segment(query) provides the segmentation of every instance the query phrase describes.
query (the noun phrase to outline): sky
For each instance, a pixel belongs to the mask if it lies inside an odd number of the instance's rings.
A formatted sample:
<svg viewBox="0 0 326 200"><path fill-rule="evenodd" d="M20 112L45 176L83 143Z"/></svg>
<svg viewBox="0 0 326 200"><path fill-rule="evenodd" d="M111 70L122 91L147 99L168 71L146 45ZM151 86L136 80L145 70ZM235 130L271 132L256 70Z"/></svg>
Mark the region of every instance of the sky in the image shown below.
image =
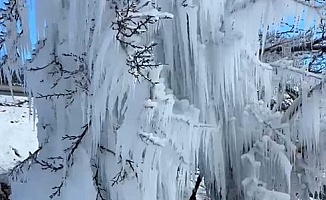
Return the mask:
<svg viewBox="0 0 326 200"><path fill-rule="evenodd" d="M36 44L37 40L37 36L36 32L37 34L36 27L36 13L35 0L27 0L29 8L29 17L30 21L29 19L30 34L31 42L33 46Z"/></svg>

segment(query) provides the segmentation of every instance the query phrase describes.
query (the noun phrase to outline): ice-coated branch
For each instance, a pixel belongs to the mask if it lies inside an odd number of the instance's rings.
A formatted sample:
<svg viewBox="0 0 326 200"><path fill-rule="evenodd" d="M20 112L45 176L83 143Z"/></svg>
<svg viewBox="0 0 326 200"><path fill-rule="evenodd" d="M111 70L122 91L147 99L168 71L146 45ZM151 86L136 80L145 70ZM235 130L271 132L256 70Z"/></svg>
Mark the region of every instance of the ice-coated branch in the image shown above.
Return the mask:
<svg viewBox="0 0 326 200"><path fill-rule="evenodd" d="M27 59L26 60L30 63L32 63L39 53L45 46L47 39L48 38L41 38L43 39L39 39L35 45L35 46L32 51L31 54L32 57Z"/></svg>
<svg viewBox="0 0 326 200"><path fill-rule="evenodd" d="M149 143L157 146L164 147L166 144L166 139L157 137L156 135L155 137L153 133L139 132L139 136L142 141L147 144L149 144Z"/></svg>
<svg viewBox="0 0 326 200"><path fill-rule="evenodd" d="M153 47L155 47L157 43L152 42L148 45L140 45L135 42L135 37L138 37L142 34L147 33L149 25L157 23L160 19L172 19L173 15L172 14L159 11L161 9L153 7L149 9L151 0L146 2L142 5L137 5L136 3L128 1L127 7L120 9L116 8L116 21L113 21L111 26L113 30L117 31L116 38L121 44L131 48L128 52L127 50L128 56L125 63L131 68L127 71L132 75L139 81L140 77L154 84L152 80L148 77L146 73L153 68L160 66L162 64L155 62L155 57L153 51ZM148 9L143 11L142 9Z"/></svg>
<svg viewBox="0 0 326 200"><path fill-rule="evenodd" d="M263 56L264 62L278 62L286 59L295 61L293 63L293 67L303 70L302 68L307 68L308 72L312 72L314 74L318 74L322 73L324 69L326 48L325 41L326 43L326 37L325 20L321 20L318 25L314 25L307 30L301 28L287 22L282 22L281 27L285 28L289 27L291 29L284 31L275 31L268 34L266 40L266 48L260 49L260 53Z"/></svg>
<svg viewBox="0 0 326 200"><path fill-rule="evenodd" d="M121 182L130 175L130 171L135 174L136 179L138 176L135 167L139 167L136 165L135 165L134 161L130 159L123 159L121 155L119 155L119 159L118 164L123 164L126 166L121 166L121 167L120 171L111 179L112 184L110 185L113 186L120 183ZM100 147L99 145L99 150L101 153L105 153L106 152L116 156L116 153L112 150L101 145ZM98 165L93 165L93 167L98 168ZM129 168L130 170L128 172L126 168ZM99 189L101 190L97 192L99 193L103 189Z"/></svg>
<svg viewBox="0 0 326 200"><path fill-rule="evenodd" d="M326 38L321 38L323 39L322 41L316 40L301 44L297 45L291 45L290 49L291 53L300 52L314 52L312 51L326 52L326 46L323 44L320 43L326 40ZM265 52L273 52L280 53L284 50L283 49L282 43L280 44L276 44L270 47L265 48L264 51Z"/></svg>
<svg viewBox="0 0 326 200"><path fill-rule="evenodd" d="M30 153L30 156L25 159L25 160L21 162L12 169L9 174L14 179L14 175L19 173L23 173L23 168L27 163L29 164L28 168L28 170L32 163L33 164L39 164L43 170L49 170L52 172L56 172L63 169L64 168L63 161L64 159L60 156L51 157L47 158L48 160L49 161L43 160L38 160L37 157L38 153L41 151L42 147L38 147L40 148L33 153ZM69 164L70 162L70 166L73 165L73 157L75 152L81 143L84 137L88 131L91 124L91 120L90 122L82 127L83 131L80 135L76 136L70 136L66 135L61 139L64 140L71 140L73 141L70 147L69 147L64 150L68 155L67 160ZM63 177L63 179L59 185L52 188L55 191L48 197L52 199L56 196L60 196L61 194L61 190L63 186L64 182L67 177ZM63 162L58 164L57 163L57 162Z"/></svg>
<svg viewBox="0 0 326 200"><path fill-rule="evenodd" d="M127 177L127 173L126 171L122 169L122 170L119 171L111 180L112 184L110 185L113 186L120 183L121 182Z"/></svg>
<svg viewBox="0 0 326 200"><path fill-rule="evenodd" d="M78 91L75 90L65 90L65 93L58 93L46 94L42 94L38 93L39 96L34 97L37 98L42 99L40 98L48 99L57 98L57 99L61 97L66 97L68 99L72 99L73 95Z"/></svg>
<svg viewBox="0 0 326 200"><path fill-rule="evenodd" d="M51 161L40 160L40 161L36 158L38 157L33 156L32 158L35 162L36 163L40 165L42 170L50 170L52 172L56 172L62 169L63 169L64 165L62 163L58 164L55 162L63 162L63 158L61 157L55 157L47 158Z"/></svg>
<svg viewBox="0 0 326 200"><path fill-rule="evenodd" d="M96 164L94 164L91 166L95 168L95 174L93 176L93 181L95 185L97 192L96 200L105 200L103 192L104 194L107 191L103 185L102 184L100 179L99 170L99 166Z"/></svg>
<svg viewBox="0 0 326 200"><path fill-rule="evenodd" d="M193 190L192 189L192 194L189 200L197 200L197 197L196 199L197 192L199 188L200 184L202 180L202 176L199 174L196 180L195 186Z"/></svg>
<svg viewBox="0 0 326 200"><path fill-rule="evenodd" d="M51 88L51 89L55 88L62 79L66 80L69 79L73 79L76 87L82 89L82 90L87 92L88 91L88 87L90 83L89 77L87 69L88 68L85 61L85 57L86 53L84 53L80 56L70 53L63 53L62 56L67 57L71 57L76 63L78 67L78 69L74 70L68 70L64 68L62 64L59 60L59 57L53 53L54 57L52 61L44 66L40 67L29 68L28 71L38 71L43 70L51 66L54 68L48 72L53 78L56 74L58 77L54 82ZM61 95L54 95L57 96L63 96ZM46 96L50 97L49 95Z"/></svg>
<svg viewBox="0 0 326 200"><path fill-rule="evenodd" d="M280 139L289 147L290 147L289 152L295 152L296 148L296 147L290 139L280 131L272 126L272 125L263 119L253 108L249 108L249 112L251 112L251 113L257 121L259 123L268 128L274 133L276 137Z"/></svg>
<svg viewBox="0 0 326 200"><path fill-rule="evenodd" d="M153 82L146 74L145 76L146 70L155 68L161 65L161 64L155 62L154 58L153 49L157 44L153 42L148 45L143 46L136 49L135 50L132 55L129 55L126 61L127 61L127 65L130 67L128 71L131 74L139 81L139 77L141 77L150 82L153 83Z"/></svg>
<svg viewBox="0 0 326 200"><path fill-rule="evenodd" d="M25 164L28 164L28 166L27 170L29 170L31 165L33 164L37 164L40 165L42 170L49 170L52 172L56 172L64 168L62 163L57 164L57 162L63 162L63 158L59 156L57 157L52 157L46 158L50 161L40 160L38 160L38 153L41 151L42 147L39 147L36 151L32 153L30 151L30 155L27 158L22 161L11 170L10 169L9 177L10 175L13 179L14 177L14 176L20 173L23 173L23 166L24 168Z"/></svg>
<svg viewBox="0 0 326 200"><path fill-rule="evenodd" d="M53 64L57 65L61 65L62 67L62 64L55 59L53 60L49 63L41 67L38 67L26 69L29 71L37 71L45 69Z"/></svg>
<svg viewBox="0 0 326 200"><path fill-rule="evenodd" d="M301 111L302 107L302 95L300 95L291 105L286 111L283 115L281 121L281 123L286 123L292 120L294 116ZM318 90L321 91L325 82L323 81L319 81L321 82L317 84L310 88L308 92L307 91L307 96L308 98L312 96L314 92L314 91Z"/></svg>
<svg viewBox="0 0 326 200"><path fill-rule="evenodd" d="M82 127L84 129L82 133L81 134L77 136L72 136L66 135L61 139L64 140L71 140L73 141L70 147L66 148L64 152L68 153L67 162L69 167L73 165L73 159L75 151L77 150L87 132L88 132L91 121L90 122ZM42 166L42 169L50 169L53 173L64 168L63 164L59 164L58 167L51 163L43 161L43 160L40 162L36 160L36 162ZM63 179L58 186L54 186L52 189L55 191L48 197L52 199L57 196L60 196L63 185L67 177L68 176L65 176L61 178ZM56 157L49 157L48 159L54 162L55 160L59 160L63 161L63 158L60 156Z"/></svg>
<svg viewBox="0 0 326 200"><path fill-rule="evenodd" d="M116 153L114 151L104 147L104 146L101 145L99 148L99 149L101 153L108 152L114 155L115 157Z"/></svg>
<svg viewBox="0 0 326 200"><path fill-rule="evenodd" d="M79 89L87 93L90 82L87 64L86 65L85 58L86 54L85 52L81 55L77 55L70 53L62 53L60 57L71 57L76 64L78 68L74 70L69 70L65 69L59 57L56 53L50 53L53 57L52 61L45 65L40 67L34 67L26 69L29 71L35 72L44 70L50 67L52 67L48 70L48 74L55 78L52 85L50 89L54 88L63 80L72 80L76 88L68 89L64 90L66 91L61 92L57 92L49 94L44 94L38 93L38 97L37 95L36 98L41 98L48 99L64 97L71 102L67 104L66 107L70 105L74 100L74 96ZM40 40L37 49L38 50L43 47L46 40ZM29 60L31 63L36 55Z"/></svg>
<svg viewBox="0 0 326 200"><path fill-rule="evenodd" d="M122 159L120 155L120 159L118 163L119 164L126 164L125 166L121 166L121 169L111 180L112 183L111 186L115 186L114 185L119 183L123 181L129 176L130 172L130 170L128 173L127 168L128 168L134 173L136 178L138 177L134 167L134 161L127 159L126 158L125 162L122 162Z"/></svg>
<svg viewBox="0 0 326 200"><path fill-rule="evenodd" d="M61 191L63 187L64 181L63 179L60 184L57 186L52 187L52 191L53 190L55 191L50 195L49 196L50 199L52 199L57 196L60 196L61 195Z"/></svg>
<svg viewBox="0 0 326 200"><path fill-rule="evenodd" d="M123 163L122 157L120 154L118 164L126 164L126 166L125 167L121 166L121 170L111 179L112 184L110 185L112 186L121 182L127 177L128 177L129 173L127 172L126 167L128 167L134 173L136 178L138 177L137 173L135 169L135 165L134 161L129 159L125 159ZM116 153L114 151L107 148L101 145L99 148L99 150L101 153L105 153L106 152L114 155L115 157L116 155ZM137 164L136 167L138 167Z"/></svg>
<svg viewBox="0 0 326 200"><path fill-rule="evenodd" d="M258 1L260 0L238 0L240 1L235 1L231 10L231 13L234 13L241 10L245 9L251 5L257 2Z"/></svg>
<svg viewBox="0 0 326 200"><path fill-rule="evenodd" d="M9 0L1 3L2 5L0 9L0 48L1 52L0 59L1 57L0 66L0 71L4 71L6 75L7 80L11 86L12 80L10 76L14 75L18 73L18 66L22 64L22 55L19 51L24 32L22 28L22 22L20 12L25 9L21 2L17 0Z"/></svg>
<svg viewBox="0 0 326 200"><path fill-rule="evenodd" d="M122 182L127 178L129 177L130 173L131 172L135 173L135 177L137 178L138 177L134 167L134 161L128 159L126 160L125 161L126 166L121 166L121 170L111 179L112 184L110 185L113 186ZM121 160L117 163L122 163L122 160ZM126 170L129 168L131 170Z"/></svg>
<svg viewBox="0 0 326 200"><path fill-rule="evenodd" d="M181 4L181 6L186 7L189 5L188 2L188 0L183 0Z"/></svg>
<svg viewBox="0 0 326 200"><path fill-rule="evenodd" d="M318 14L321 19L325 19L325 17L322 12L323 11L325 10L326 6L325 2L321 3L324 5L316 5L316 2L313 0L309 1L311 0L306 1L308 0L291 0L297 3L313 10Z"/></svg>
<svg viewBox="0 0 326 200"><path fill-rule="evenodd" d="M144 4L139 6L134 2L129 3L125 8L121 9L116 8L116 21L112 22L112 29L117 31L116 37L118 41L123 40L123 36L129 38L135 35L139 35L145 33L148 29L148 25L155 24L158 20L163 19L169 19L173 18L173 15L159 11L155 7L148 11L140 11L142 9L149 6L151 1L148 1Z"/></svg>
<svg viewBox="0 0 326 200"><path fill-rule="evenodd" d="M302 69L295 67L291 66L293 65L293 61L286 57L281 60L274 62L268 64L274 68L278 68L290 71L294 73L300 74L304 76L305 77L310 77L314 78L318 80L323 80L323 76L312 72L310 72L304 69Z"/></svg>
<svg viewBox="0 0 326 200"><path fill-rule="evenodd" d="M90 121L82 127L83 131L80 135L76 136L69 136L67 135L62 138L62 140L72 140L71 146L70 146L63 151L68 154L67 159L68 165L72 166L73 164L73 159L75 151L76 151L83 140L85 136L88 132L91 125L91 121Z"/></svg>
<svg viewBox="0 0 326 200"><path fill-rule="evenodd" d="M25 159L15 166L10 170L9 175L10 176L11 176L13 180L15 176L16 177L17 174L22 173L23 173L23 166L24 168L25 164L28 164L28 169L29 169L32 163L29 161L34 160L35 157L37 157L38 153L41 151L42 147L39 147L37 150L32 153L30 151L30 155Z"/></svg>

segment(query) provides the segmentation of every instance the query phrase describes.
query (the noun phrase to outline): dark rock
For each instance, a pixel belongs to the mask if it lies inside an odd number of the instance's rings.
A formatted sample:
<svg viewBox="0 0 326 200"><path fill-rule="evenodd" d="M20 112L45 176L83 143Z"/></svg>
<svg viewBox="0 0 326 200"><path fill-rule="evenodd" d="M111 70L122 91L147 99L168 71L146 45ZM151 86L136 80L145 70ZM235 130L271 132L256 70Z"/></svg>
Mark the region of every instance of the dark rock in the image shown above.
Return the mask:
<svg viewBox="0 0 326 200"><path fill-rule="evenodd" d="M9 200L9 197L11 193L11 190L10 185L6 184L7 183L0 182L0 200Z"/></svg>

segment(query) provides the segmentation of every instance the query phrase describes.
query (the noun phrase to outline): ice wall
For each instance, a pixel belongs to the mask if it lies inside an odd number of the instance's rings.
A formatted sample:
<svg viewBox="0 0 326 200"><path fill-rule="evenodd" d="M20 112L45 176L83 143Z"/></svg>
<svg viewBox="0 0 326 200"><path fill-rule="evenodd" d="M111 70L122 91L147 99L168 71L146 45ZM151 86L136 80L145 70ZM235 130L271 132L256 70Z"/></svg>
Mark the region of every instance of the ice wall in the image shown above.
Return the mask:
<svg viewBox="0 0 326 200"><path fill-rule="evenodd" d="M146 81L139 83L129 74L126 59L130 54L130 48L118 41L111 25L116 19L115 6L122 8L128 5L129 1L82 0L71 0L53 1L35 0L38 35L39 42L31 54L31 59L24 63L27 90L34 99L38 117L38 138L42 148L37 158L46 160L60 155L59 164L63 165L62 169L52 172L35 163L18 179L13 182L13 199L48 199L51 195L57 199L146 199L176 200L189 198L197 169L204 176L207 194L214 199L288 199L291 188L291 175L295 149L292 132L297 126L281 130L274 128L275 122L282 117L272 112L269 107L273 91L273 66L260 62L260 51L259 30L265 37L268 24L277 23L288 11L288 7L294 7L298 10L303 9L304 4L297 4L293 1L205 0L158 0L150 2L136 1L137 5L155 5L148 14L156 16L160 11L170 13L173 19L162 21L148 28L147 34L133 37L127 41L142 44L154 41L158 43L155 54L157 60L165 65L150 71L149 75L154 84ZM303 97L302 110L314 116L300 128L300 141L307 142L310 153L314 152L319 135L319 123L314 120L319 118L317 109L309 110L308 106L318 101L318 96L312 100ZM246 160L256 169L244 177ZM10 66L16 58L8 47ZM76 187L76 183L83 183L83 193ZM30 194L34 187L43 192ZM26 15L23 1L19 1L20 6ZM275 179L269 182L266 172ZM276 168L284 172L278 177ZM18 41L24 44L29 36L24 34L25 41ZM285 182L277 186L272 184L279 181ZM65 140L68 135L78 138ZM13 46L9 37L7 47ZM78 149L70 148L78 142ZM294 9L287 14L296 14ZM23 22L28 21L25 15Z"/></svg>

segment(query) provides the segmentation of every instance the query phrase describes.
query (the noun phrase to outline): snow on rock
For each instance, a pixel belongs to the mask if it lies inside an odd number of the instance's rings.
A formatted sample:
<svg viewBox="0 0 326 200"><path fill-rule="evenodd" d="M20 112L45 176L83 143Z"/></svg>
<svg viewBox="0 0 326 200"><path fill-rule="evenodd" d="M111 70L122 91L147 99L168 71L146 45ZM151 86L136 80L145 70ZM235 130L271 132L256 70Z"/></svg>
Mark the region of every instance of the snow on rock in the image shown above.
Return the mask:
<svg viewBox="0 0 326 200"><path fill-rule="evenodd" d="M273 200L290 200L290 195L288 194L275 191L271 191L266 189L263 183L254 178L247 178L243 180L242 183L244 187L245 195L245 199L248 200Z"/></svg>
<svg viewBox="0 0 326 200"><path fill-rule="evenodd" d="M243 178L242 183L244 190L246 200L264 199L269 200L290 200L290 183L292 167L287 157L284 153L284 146L276 144L269 136L263 136L262 140L257 140L252 149L247 153L241 156L243 171ZM271 177L275 180L275 185L269 185ZM262 179L267 182L268 184L258 180ZM267 188L273 188L273 190L268 190ZM274 191L277 189L282 191ZM273 166L272 168L269 166Z"/></svg>

